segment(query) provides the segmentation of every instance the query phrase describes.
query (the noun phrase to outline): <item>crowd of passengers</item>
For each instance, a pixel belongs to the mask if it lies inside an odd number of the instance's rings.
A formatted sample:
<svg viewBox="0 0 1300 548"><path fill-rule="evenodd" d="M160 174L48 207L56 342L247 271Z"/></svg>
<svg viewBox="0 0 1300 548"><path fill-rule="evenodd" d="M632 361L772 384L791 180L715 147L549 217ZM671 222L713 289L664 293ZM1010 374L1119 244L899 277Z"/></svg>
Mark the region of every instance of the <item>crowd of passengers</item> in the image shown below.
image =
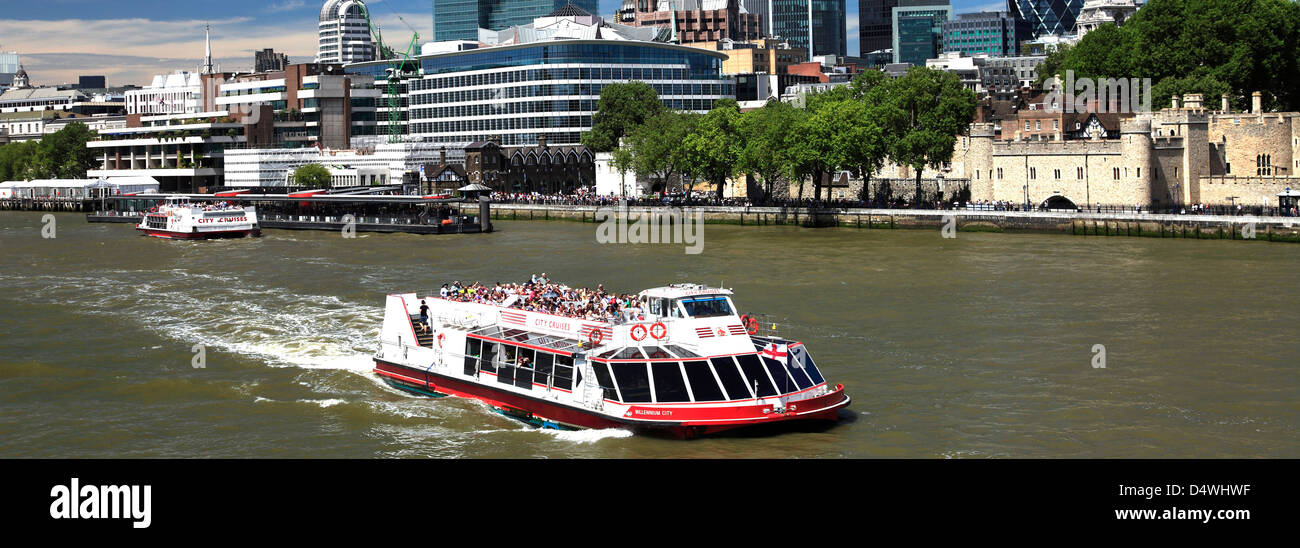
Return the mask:
<svg viewBox="0 0 1300 548"><path fill-rule="evenodd" d="M541 276L532 275L529 281L521 283L497 283L493 286L476 283L464 285L457 281L441 286L440 297L453 301L481 303L592 321L607 322L617 322L641 316L644 303L638 295L607 292L602 284L595 289L570 287L552 282L542 272Z"/></svg>

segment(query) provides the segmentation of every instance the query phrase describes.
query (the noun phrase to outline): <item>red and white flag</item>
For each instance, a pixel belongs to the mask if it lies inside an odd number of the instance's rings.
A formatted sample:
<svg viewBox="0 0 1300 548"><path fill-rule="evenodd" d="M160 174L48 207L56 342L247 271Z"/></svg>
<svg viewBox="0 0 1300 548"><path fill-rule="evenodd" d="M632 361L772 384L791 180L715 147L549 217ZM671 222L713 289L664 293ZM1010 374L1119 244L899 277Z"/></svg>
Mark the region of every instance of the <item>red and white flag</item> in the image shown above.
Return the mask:
<svg viewBox="0 0 1300 548"><path fill-rule="evenodd" d="M759 353L763 357L777 361L784 365L788 365L788 346L783 344L770 343ZM797 362L795 367L801 367Z"/></svg>

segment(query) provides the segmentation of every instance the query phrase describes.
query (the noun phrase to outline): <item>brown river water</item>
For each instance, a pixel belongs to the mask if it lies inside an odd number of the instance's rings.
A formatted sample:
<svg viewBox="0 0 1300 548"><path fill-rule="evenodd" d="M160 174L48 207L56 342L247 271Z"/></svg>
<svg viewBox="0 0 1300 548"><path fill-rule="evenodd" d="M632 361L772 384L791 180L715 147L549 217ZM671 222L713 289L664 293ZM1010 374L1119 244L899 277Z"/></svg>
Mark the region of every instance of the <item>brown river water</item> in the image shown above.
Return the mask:
<svg viewBox="0 0 1300 548"><path fill-rule="evenodd" d="M948 240L937 230L873 230L707 225L702 254L685 254L683 244L597 244L595 224L498 221L492 235L428 236L266 230L263 238L202 242L169 241L139 236L129 224L87 224L79 214L55 214L55 238L42 238L42 213L0 211L0 457L259 457L613 458L1298 457L1300 449L1300 246L1277 243L1051 235L962 233ZM463 398L418 398L386 386L370 372L385 294L433 288L448 280L517 281L543 271L556 281L630 292L684 280L730 287L742 312L770 314L783 336L806 342L828 382L843 383L854 401L833 427L777 434L680 441L635 435L623 430L563 432L534 429ZM196 345L202 345L205 368L193 368Z"/></svg>

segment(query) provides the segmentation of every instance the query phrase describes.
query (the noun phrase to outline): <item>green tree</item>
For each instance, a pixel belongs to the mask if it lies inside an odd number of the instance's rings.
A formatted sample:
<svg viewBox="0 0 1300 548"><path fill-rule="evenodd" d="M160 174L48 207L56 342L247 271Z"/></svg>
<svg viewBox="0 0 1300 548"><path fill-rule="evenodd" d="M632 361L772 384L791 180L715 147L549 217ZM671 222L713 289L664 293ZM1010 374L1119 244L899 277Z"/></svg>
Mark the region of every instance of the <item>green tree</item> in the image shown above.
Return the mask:
<svg viewBox="0 0 1300 548"><path fill-rule="evenodd" d="M643 82L634 81L622 84L610 84L602 88L596 111L592 118L592 129L582 135L581 143L592 150L599 152L609 152L618 147L620 139L628 135L650 118L667 110L660 101L653 87Z"/></svg>
<svg viewBox="0 0 1300 548"><path fill-rule="evenodd" d="M1076 77L1150 78L1153 84L1153 107L1175 93L1202 93L1210 102L1227 91L1235 109L1248 109L1253 91L1263 92L1265 109L1300 110L1300 4L1285 0L1151 0L1121 27L1104 26L1089 33L1075 45L1052 54L1039 68L1040 79L1074 70Z"/></svg>
<svg viewBox="0 0 1300 548"><path fill-rule="evenodd" d="M915 207L920 207L922 170L927 166L937 169L952 158L954 146L958 135L966 133L978 107L975 93L963 87L957 75L924 67L914 67L891 84L886 104L881 105L882 112L894 111L885 117L890 123L885 129L896 136L889 142L889 157L896 163L909 166L915 171L916 187Z"/></svg>
<svg viewBox="0 0 1300 548"><path fill-rule="evenodd" d="M292 179L296 185L304 187L319 188L329 186L331 179L331 175L327 168L318 164L306 164L295 169L292 175Z"/></svg>
<svg viewBox="0 0 1300 548"><path fill-rule="evenodd" d="M747 190L747 195L759 203L774 197L777 184L783 180L791 165L790 150L795 137L790 130L798 120L799 114L793 106L781 101L769 101L764 107L742 114L739 124L740 144L738 155L738 169L748 174L754 181Z"/></svg>
<svg viewBox="0 0 1300 548"><path fill-rule="evenodd" d="M698 122L700 115L696 114L665 110L647 120L628 135L627 143L632 155L632 162L637 172L647 174L667 187L673 177L682 175L689 161L683 143Z"/></svg>
<svg viewBox="0 0 1300 548"><path fill-rule="evenodd" d="M741 116L738 103L731 99L724 99L717 102L714 109L701 117L682 142L682 151L686 163L683 169L693 176L713 184L718 197L722 197L727 177L735 175L739 161L742 146L741 142L740 125Z"/></svg>

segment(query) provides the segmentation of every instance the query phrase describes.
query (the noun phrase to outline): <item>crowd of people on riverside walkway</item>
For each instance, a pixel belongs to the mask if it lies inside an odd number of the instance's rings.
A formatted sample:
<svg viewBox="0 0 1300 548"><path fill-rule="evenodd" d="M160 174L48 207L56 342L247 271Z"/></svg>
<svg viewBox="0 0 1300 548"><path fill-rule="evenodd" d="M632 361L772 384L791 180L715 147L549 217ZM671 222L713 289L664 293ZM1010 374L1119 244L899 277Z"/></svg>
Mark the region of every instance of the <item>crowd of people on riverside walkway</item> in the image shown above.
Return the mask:
<svg viewBox="0 0 1300 548"><path fill-rule="evenodd" d="M588 193L569 194L503 193L498 192L491 195L493 203L510 204L591 206L615 206L625 204L630 207L705 207L710 206L733 207L765 207L831 209L914 209L914 204L907 198L861 200L851 199L773 198L758 200L732 197L720 198L712 193L684 195L678 194L664 194L656 196L630 197L604 196ZM1075 211L1093 213L1155 213L1195 215L1269 215L1292 216L1300 215L1300 209L1259 206L1195 204L1155 207L1140 204L1126 205L1077 205L1065 208L1053 207L1044 202L1036 205L1004 200L981 200L967 201L951 199L924 201L919 209L936 210L1006 211Z"/></svg>
<svg viewBox="0 0 1300 548"><path fill-rule="evenodd" d="M521 283L497 283L491 286L475 282L467 285L457 281L441 286L440 296L451 301L480 303L591 321L606 322L618 322L624 319L619 312L629 309L634 315L642 306L640 298L632 294L619 294L606 291L602 284L595 289L573 288L550 281L544 272L540 276L533 274L528 281Z"/></svg>

